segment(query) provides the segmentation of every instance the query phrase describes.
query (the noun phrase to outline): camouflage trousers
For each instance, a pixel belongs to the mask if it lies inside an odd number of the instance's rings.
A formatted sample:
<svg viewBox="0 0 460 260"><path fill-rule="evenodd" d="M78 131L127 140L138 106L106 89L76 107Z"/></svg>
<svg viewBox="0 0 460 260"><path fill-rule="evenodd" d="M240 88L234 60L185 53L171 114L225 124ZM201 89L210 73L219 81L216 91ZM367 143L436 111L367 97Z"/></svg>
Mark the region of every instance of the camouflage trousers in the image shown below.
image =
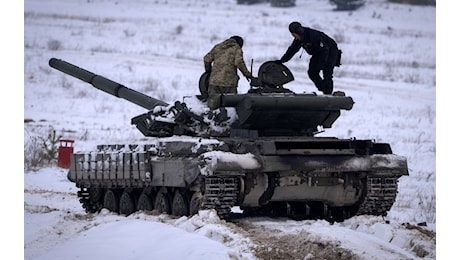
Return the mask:
<svg viewBox="0 0 460 260"><path fill-rule="evenodd" d="M229 86L223 87L225 86L215 86L211 85L209 86L208 95L221 94L237 94L237 87L235 86L227 87Z"/></svg>
<svg viewBox="0 0 460 260"><path fill-rule="evenodd" d="M237 94L237 87L230 87L214 86L210 85L208 91L208 97L207 101L208 107L212 109L213 110L219 107L220 105L220 94Z"/></svg>

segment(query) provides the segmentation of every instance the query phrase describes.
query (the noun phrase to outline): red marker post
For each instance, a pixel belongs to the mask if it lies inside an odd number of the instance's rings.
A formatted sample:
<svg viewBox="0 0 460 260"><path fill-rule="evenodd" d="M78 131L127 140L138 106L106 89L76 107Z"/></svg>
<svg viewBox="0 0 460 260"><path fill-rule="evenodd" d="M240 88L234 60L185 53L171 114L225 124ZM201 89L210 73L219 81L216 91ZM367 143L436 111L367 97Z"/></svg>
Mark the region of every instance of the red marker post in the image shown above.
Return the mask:
<svg viewBox="0 0 460 260"><path fill-rule="evenodd" d="M73 149L74 140L63 139L59 140L60 144L58 148L58 167L69 169L71 163L70 156L73 152L74 148Z"/></svg>

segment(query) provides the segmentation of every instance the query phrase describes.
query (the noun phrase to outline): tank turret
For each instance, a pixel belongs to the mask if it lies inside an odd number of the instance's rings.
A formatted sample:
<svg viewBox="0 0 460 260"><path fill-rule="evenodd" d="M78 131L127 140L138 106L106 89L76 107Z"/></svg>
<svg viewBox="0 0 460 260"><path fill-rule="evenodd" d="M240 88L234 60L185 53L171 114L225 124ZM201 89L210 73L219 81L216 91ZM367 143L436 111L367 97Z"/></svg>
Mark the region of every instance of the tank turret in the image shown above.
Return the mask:
<svg viewBox="0 0 460 260"><path fill-rule="evenodd" d="M294 79L289 69L285 66L272 61L266 62L260 67L257 78L251 82L251 87L247 94L225 94L208 97L211 101L210 110L198 114L189 109L185 103L177 101L171 108L167 103L126 87L121 84L95 74L62 60L52 58L49 62L50 66L90 84L96 88L114 96L122 98L147 109L147 113L134 117L131 122L146 136L155 137L162 137L175 135L206 136L233 136L237 135L256 136L286 135L297 136L313 135L318 132L318 128L330 128L340 115L340 110L348 110L352 109L354 102L351 97L336 95L296 94L282 86ZM233 108L237 115L236 121L227 121L228 108ZM219 124L219 132L212 127L214 123ZM166 107L163 109L153 109L158 106ZM204 85L202 78L199 83Z"/></svg>

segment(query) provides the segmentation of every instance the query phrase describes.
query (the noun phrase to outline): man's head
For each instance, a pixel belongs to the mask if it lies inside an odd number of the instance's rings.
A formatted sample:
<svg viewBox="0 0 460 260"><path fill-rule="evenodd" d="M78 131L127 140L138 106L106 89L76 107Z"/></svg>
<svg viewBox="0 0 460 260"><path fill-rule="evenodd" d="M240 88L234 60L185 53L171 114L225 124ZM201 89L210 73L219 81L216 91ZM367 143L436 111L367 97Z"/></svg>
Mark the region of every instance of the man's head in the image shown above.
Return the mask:
<svg viewBox="0 0 460 260"><path fill-rule="evenodd" d="M300 38L303 34L303 28L301 24L299 22L295 21L289 24L289 30L294 37L294 38L299 40Z"/></svg>
<svg viewBox="0 0 460 260"><path fill-rule="evenodd" d="M244 47L243 46L244 41L243 41L242 37L236 35L231 37L230 38L230 39L234 39L240 47Z"/></svg>

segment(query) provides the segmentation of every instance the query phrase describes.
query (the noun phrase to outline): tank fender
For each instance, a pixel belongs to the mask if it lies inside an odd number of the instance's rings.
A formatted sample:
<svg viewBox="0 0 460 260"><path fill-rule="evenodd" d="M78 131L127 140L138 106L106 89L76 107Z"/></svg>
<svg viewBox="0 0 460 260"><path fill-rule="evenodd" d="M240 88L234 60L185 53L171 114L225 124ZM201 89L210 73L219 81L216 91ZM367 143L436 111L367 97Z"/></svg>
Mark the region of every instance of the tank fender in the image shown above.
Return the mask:
<svg viewBox="0 0 460 260"><path fill-rule="evenodd" d="M202 175L207 176L213 175L217 171L232 171L239 172L251 170L252 171L262 168L261 159L254 155L250 153L242 154L237 154L229 152L217 151L211 151L200 155L200 171Z"/></svg>
<svg viewBox="0 0 460 260"><path fill-rule="evenodd" d="M151 167L152 171L151 184L155 186L187 187L193 184L197 180L199 175L200 175L199 164L196 159L184 158L178 158L174 159L161 157L163 158L152 158L150 162Z"/></svg>
<svg viewBox="0 0 460 260"><path fill-rule="evenodd" d="M192 162L194 163L190 163L186 169L184 169L184 174L183 179L186 186L190 186L191 184L195 182L200 174L199 168L198 166L198 162Z"/></svg>
<svg viewBox="0 0 460 260"><path fill-rule="evenodd" d="M407 158L405 157L393 154L375 154L371 156L372 164L372 169L374 172L385 173L395 174L402 175L409 175L407 162Z"/></svg>
<svg viewBox="0 0 460 260"><path fill-rule="evenodd" d="M408 175L407 162L406 158L404 157L392 154L376 154L372 155L360 156L338 155L333 157L329 156L313 156L305 158L306 157L290 156L286 157L274 156L261 156L263 163L264 169L268 169L279 172L294 170L295 171L320 172L372 172L384 175L386 174L397 175Z"/></svg>

